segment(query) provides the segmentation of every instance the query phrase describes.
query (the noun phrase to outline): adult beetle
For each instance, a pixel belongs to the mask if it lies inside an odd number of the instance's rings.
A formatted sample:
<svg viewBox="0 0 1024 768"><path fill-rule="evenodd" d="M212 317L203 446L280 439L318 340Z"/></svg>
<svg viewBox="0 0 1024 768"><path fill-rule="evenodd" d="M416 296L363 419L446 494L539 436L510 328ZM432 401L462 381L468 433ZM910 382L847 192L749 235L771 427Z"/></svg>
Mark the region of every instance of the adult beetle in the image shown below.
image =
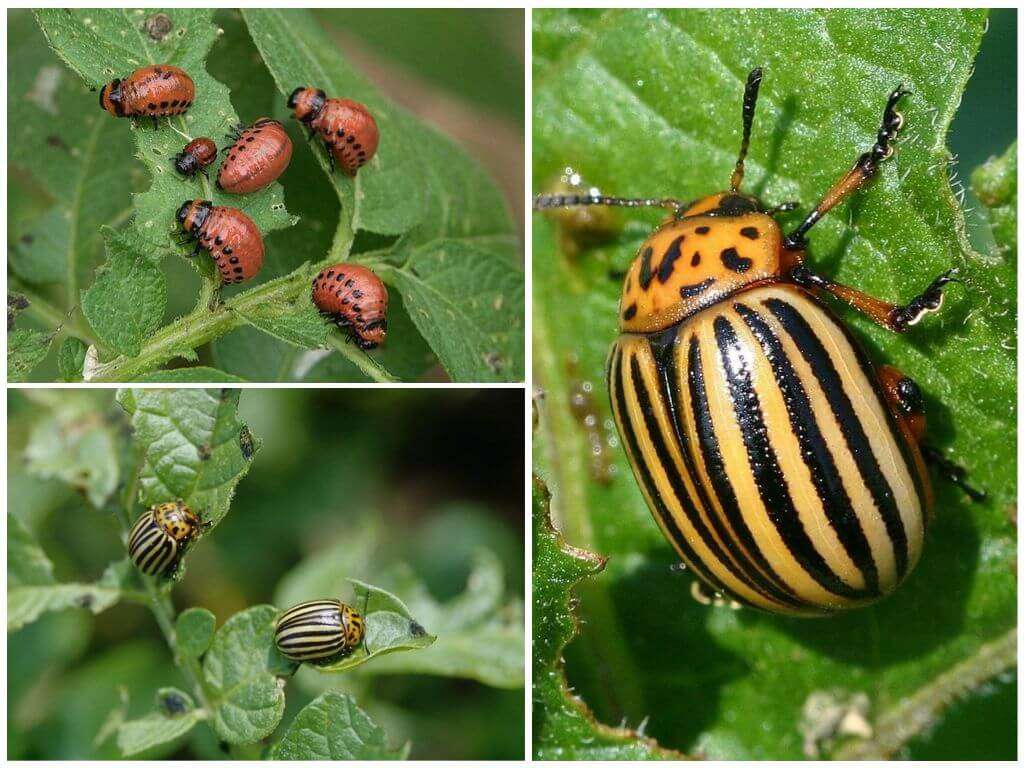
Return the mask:
<svg viewBox="0 0 1024 768"><path fill-rule="evenodd" d="M889 94L875 142L792 232L784 236L775 215L797 204L768 207L741 188L762 71L751 71L744 92L742 146L727 190L690 203L668 198L630 199L595 194L538 196L535 210L583 205L665 208L671 214L644 242L625 276L619 310L619 331L608 361L607 378L613 413L636 479L659 526L692 571L717 592L744 604L782 614L818 616L872 603L894 590L912 570L920 555L933 499L924 459L934 453L923 445L924 414L918 385L889 365L876 370L842 323L820 300L829 293L893 332L903 332L941 305L944 286L954 279L954 269L937 276L923 292L905 305L890 304L813 272L805 263L808 231L833 208L870 181L892 152L904 119L895 107L908 92L899 86Z"/></svg>

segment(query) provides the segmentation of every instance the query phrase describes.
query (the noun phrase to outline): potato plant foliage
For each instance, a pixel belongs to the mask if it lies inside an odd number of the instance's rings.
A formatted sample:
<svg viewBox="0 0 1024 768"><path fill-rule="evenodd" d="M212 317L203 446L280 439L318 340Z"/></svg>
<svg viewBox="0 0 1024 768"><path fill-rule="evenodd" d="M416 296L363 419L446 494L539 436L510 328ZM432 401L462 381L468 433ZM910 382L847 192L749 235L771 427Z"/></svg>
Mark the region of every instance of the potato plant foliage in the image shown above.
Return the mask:
<svg viewBox="0 0 1024 768"><path fill-rule="evenodd" d="M506 592L501 564L485 549L472 565L465 591L441 603L405 563L373 552L370 531L344 536L344 545L306 559L285 573L273 605L260 603L219 617L201 605L177 607L171 594L189 565L192 549L184 557L181 572L172 579L145 577L123 555L130 524L153 503L182 498L207 524L195 547L222 533L237 487L259 460L263 444L238 415L240 390L121 389L112 404L109 390L19 395L19 413L29 429L8 523L8 630L12 644L34 631L44 618L74 617L85 609L99 615L95 622L117 638L116 606L136 604L149 608L168 648L161 654L148 654L142 663L130 641L113 649L101 663L93 697L102 701L120 689L120 703L108 712L82 714L74 726L77 733L99 714L106 717L87 738L96 752L66 757L127 756L161 757L211 739L222 745L216 756L277 759L397 759L409 754L411 743L396 743L360 705L359 698L372 700L367 682L381 675L420 675L475 680L493 688L521 688L523 682L522 609ZM359 610L366 620L366 641L347 657L324 667L301 666L279 654L274 643L275 621L282 608L321 595L337 596ZM119 552L110 562L54 563L47 551L56 521L44 521L47 495L81 493L80 510L96 534L86 551ZM271 557L278 539L261 530L243 528L248 559ZM58 648L38 648L55 677L60 667ZM314 688L315 693L303 700L285 717L286 697ZM204 587L215 595L239 587L213 581ZM21 712L30 704L15 694L11 705ZM96 580L62 574L102 572ZM159 681L159 687L139 686L136 678ZM146 674L135 675L135 659L147 666ZM70 626L69 635L87 637L88 631ZM372 575L373 584L352 577L353 573Z"/></svg>
<svg viewBox="0 0 1024 768"><path fill-rule="evenodd" d="M930 442L965 467L989 498L978 505L936 475L936 513L918 570L891 597L871 608L826 620L804 621L701 605L690 596L691 577L669 569L676 558L654 523L615 435L604 387L605 358L616 332L616 308L621 286L608 275L625 270L658 216L626 212L605 242L567 255L554 218L533 217L533 360L539 387L536 469L551 492L551 517L567 543L608 559L604 568L557 550L550 535L535 529L535 583L560 585L536 604L535 700L543 702L534 723L535 755L559 759L664 757L669 749L714 759L786 759L843 754L901 756L964 695L986 690L978 680L1012 680L1015 648L1016 348L1015 147L977 173L976 195L991 213L990 249L970 245L946 139L986 28L985 11L972 10L543 10L533 13L534 192L541 192L569 166L607 195L696 198L725 188L740 144L743 79L755 65L765 68L745 187L772 204L798 199L802 207L782 222L790 228L873 141L886 95L902 81L913 93L902 107L907 121L896 153L871 186L824 219L809 235L809 263L832 277L886 299L905 301L939 272L956 265L964 282L952 288L942 312L899 337L842 308L837 309L875 361L899 366L925 393ZM843 705L866 693L872 732L842 734L822 726L820 701ZM592 429L583 427L573 396L587 382L593 387L594 423L611 431L600 446L609 467L594 472ZM565 614L568 589L574 589L579 625ZM540 509L534 526L547 526L547 509ZM986 744L977 743L973 757L985 758ZM611 731L600 723L636 729Z"/></svg>
<svg viewBox="0 0 1024 768"><path fill-rule="evenodd" d="M87 10L45 9L11 14L12 46L9 53L12 195L9 278L19 306L10 320L8 378L22 380L57 375L65 381L416 380L439 365L456 381L513 381L523 378L523 276L519 243L504 199L478 165L449 140L390 102L349 63L338 43L305 11L255 10L240 13L207 9ZM184 179L173 170L172 159L192 137L210 136L223 148L231 125L272 116L287 124L295 149L292 166L280 180L255 194L226 195L204 178ZM368 104L383 132L379 153L355 178L330 172L322 146L307 140L285 104L296 85L309 85ZM253 282L221 289L211 259L176 243L175 212L183 201L199 198L242 209L261 229L268 250L264 269ZM387 344L369 355L358 350L316 313L309 295L310 280L325 264L354 260L375 269L392 293ZM105 83L150 63L171 63L188 71L196 85L195 103L186 115L151 122L116 119L98 109L96 92ZM215 59L217 72L230 86L209 73Z"/></svg>

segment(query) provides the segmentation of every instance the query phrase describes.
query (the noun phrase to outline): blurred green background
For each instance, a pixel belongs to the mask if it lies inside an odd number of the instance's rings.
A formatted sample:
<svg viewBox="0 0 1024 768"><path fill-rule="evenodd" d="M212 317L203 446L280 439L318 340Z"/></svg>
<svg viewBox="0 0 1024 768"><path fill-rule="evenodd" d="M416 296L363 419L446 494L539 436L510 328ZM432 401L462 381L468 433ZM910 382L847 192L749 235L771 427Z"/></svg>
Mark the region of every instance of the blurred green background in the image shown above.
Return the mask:
<svg viewBox="0 0 1024 768"><path fill-rule="evenodd" d="M455 141L483 166L504 193L515 222L524 222L524 57L525 13L520 9L331 9L316 11L317 19L337 42L338 48L383 94ZM340 210L336 195L310 152L297 152L281 180L288 210L302 219L297 227L274 233L266 239L267 257L257 283L277 277L328 250ZM221 9L213 17L222 30L206 62L211 75L231 88L232 103L244 121L268 114L284 120L298 148L301 133L263 63L237 10ZM277 381L282 374L280 360L289 346L259 336L268 353L245 365L237 357L253 347L251 330L239 329L224 339L229 343L208 345L199 350L201 364L230 363L237 374L259 381ZM9 165L8 254L18 251L20 239L53 203L25 169ZM161 261L169 285L165 322L191 310L198 290L198 274L184 259L172 258ZM33 41L41 63L66 71L45 40L29 9L8 11L8 27L19 42ZM312 380L347 380L353 373L335 354L309 375ZM32 381L58 381L56 356L64 335L58 335L45 362L33 370ZM18 321L21 328L53 329L59 318L41 318L31 307ZM67 303L62 285L37 286L40 297L62 309ZM149 185L141 165L137 163L131 191L141 191ZM354 251L371 249L376 243L372 235L360 234ZM440 367L424 378L431 381L446 378ZM88 95L81 108L95 109L95 96Z"/></svg>
<svg viewBox="0 0 1024 768"><path fill-rule="evenodd" d="M376 530L380 533L375 562L359 578L372 582L376 570L405 561L441 603L464 591L473 553L482 547L494 552L505 566L507 603L521 604L524 580L523 393L518 390L246 390L241 393L240 415L263 444L223 523L190 554L186 575L172 592L177 609L200 605L214 611L220 624L236 611L273 600L280 579L309 555ZM117 700L117 685L127 684L134 707L147 711L157 687L183 684L151 613L145 607L122 604L97 616L81 609L49 614L8 637L8 759L116 759L114 739L98 746L92 741ZM391 744L412 743L411 757L418 759L511 759L523 757L524 690L500 690L470 681L419 675L322 675L303 669L288 684L286 722L326 686L347 690L386 731ZM26 524L53 561L58 581L95 581L109 561L124 557L113 516L96 511L62 481L42 481L26 473L24 452L32 426L46 416L54 398L87 398L104 422L122 428L127 422L111 390L37 390L8 396L8 511ZM175 753L144 756L174 759L226 759L208 727L202 726Z"/></svg>

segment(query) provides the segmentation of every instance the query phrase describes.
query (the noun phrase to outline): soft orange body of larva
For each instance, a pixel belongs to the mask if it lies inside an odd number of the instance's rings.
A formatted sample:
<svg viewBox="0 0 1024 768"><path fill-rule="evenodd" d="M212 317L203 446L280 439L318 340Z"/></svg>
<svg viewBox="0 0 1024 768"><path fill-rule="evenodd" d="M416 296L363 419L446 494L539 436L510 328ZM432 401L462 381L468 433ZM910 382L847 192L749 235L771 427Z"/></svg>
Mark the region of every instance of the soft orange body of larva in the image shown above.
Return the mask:
<svg viewBox="0 0 1024 768"><path fill-rule="evenodd" d="M323 90L299 87L293 92L287 105L294 110L295 117L305 124L322 138L335 163L350 175L355 175L360 168L374 156L379 144L379 130L373 116L363 104L347 99L327 98Z"/></svg>
<svg viewBox="0 0 1024 768"><path fill-rule="evenodd" d="M247 215L238 209L221 206L213 206L210 201L194 200L185 202L179 210L177 218L185 233L197 241L197 248L207 249L217 265L223 284L239 283L254 277L261 270L264 254L264 246L260 230Z"/></svg>
<svg viewBox="0 0 1024 768"><path fill-rule="evenodd" d="M226 192L237 194L246 194L260 190L279 178L289 165L292 154L292 143L281 122L268 118L261 118L252 125L240 131L234 144L226 150L226 156L217 175L217 186Z"/></svg>
<svg viewBox="0 0 1024 768"><path fill-rule="evenodd" d="M185 113L194 101L195 93L195 84L184 70L175 66L163 64L143 67L134 71L126 79L116 79L102 87L100 94L100 106L115 117L161 117Z"/></svg>
<svg viewBox="0 0 1024 768"><path fill-rule="evenodd" d="M340 263L326 268L319 273L312 283L312 298L319 311L341 327L349 330L355 342L363 349L371 349L383 343L386 333L387 290L380 278L369 268L349 263Z"/></svg>

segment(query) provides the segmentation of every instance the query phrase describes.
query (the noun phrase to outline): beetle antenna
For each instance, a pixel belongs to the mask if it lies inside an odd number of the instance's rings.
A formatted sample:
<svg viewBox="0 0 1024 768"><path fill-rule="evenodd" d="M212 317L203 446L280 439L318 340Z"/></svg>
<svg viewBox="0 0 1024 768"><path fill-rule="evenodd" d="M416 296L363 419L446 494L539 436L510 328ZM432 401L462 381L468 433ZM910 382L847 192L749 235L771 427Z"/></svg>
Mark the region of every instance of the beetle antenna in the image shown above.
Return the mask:
<svg viewBox="0 0 1024 768"><path fill-rule="evenodd" d="M538 211L556 208L594 205L599 206L634 207L658 207L678 212L685 209L688 204L680 200L669 198L624 198L601 195L578 195L542 194L535 196L533 204L533 210Z"/></svg>
<svg viewBox="0 0 1024 768"><path fill-rule="evenodd" d="M749 73L745 88L742 107L743 133L740 151L730 182L730 190L738 193L744 176L744 162L748 152L753 120L760 86L762 78L762 69L758 66Z"/></svg>

